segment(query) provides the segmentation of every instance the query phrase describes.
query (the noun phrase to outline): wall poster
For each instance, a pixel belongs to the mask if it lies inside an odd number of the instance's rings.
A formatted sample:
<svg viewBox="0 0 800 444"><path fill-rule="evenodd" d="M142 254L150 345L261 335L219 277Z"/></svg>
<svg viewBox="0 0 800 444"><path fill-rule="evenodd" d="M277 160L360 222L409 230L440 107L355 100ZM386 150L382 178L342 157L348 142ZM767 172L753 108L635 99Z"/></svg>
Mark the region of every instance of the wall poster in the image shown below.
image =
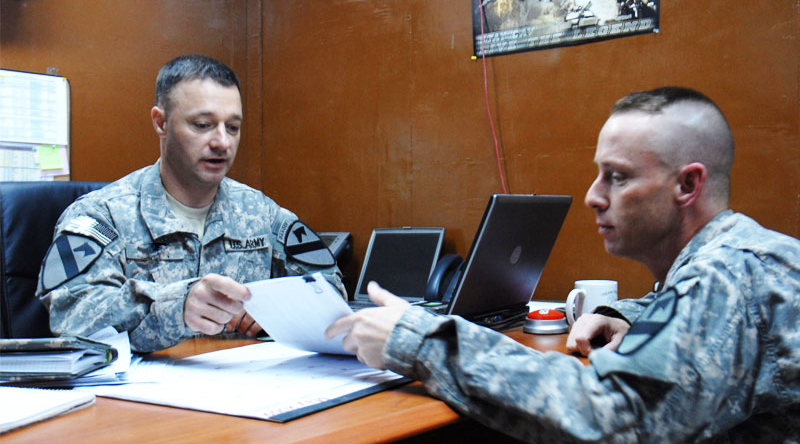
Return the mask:
<svg viewBox="0 0 800 444"><path fill-rule="evenodd" d="M659 32L659 0L471 0L473 17L474 55L478 57L495 55L573 45L639 34Z"/></svg>

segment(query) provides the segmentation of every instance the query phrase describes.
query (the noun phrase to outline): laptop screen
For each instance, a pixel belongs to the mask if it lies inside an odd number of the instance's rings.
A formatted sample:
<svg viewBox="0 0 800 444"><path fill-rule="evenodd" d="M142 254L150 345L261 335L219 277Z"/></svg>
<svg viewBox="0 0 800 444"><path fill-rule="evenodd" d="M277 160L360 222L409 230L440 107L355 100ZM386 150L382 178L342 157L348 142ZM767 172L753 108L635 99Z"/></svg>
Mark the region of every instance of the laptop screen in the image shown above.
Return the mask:
<svg viewBox="0 0 800 444"><path fill-rule="evenodd" d="M438 260L444 236L444 228L424 228L407 227L403 228L385 228L373 230L366 253L354 299L368 299L367 286L370 281L375 281L383 287L398 296L413 301L423 300L429 276Z"/></svg>
<svg viewBox="0 0 800 444"><path fill-rule="evenodd" d="M464 265L463 272L448 311L480 324L489 325L504 322L506 316L516 316L527 313L527 304L530 300L555 242L572 200L571 196L523 195L496 194L491 197Z"/></svg>

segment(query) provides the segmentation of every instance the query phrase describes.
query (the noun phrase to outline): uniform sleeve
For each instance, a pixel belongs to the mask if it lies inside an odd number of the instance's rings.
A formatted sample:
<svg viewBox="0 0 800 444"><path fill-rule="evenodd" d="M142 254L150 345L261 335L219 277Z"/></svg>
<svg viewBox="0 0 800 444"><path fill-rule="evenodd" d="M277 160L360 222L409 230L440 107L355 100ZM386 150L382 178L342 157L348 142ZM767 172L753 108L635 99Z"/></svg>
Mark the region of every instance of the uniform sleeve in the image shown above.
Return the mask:
<svg viewBox="0 0 800 444"><path fill-rule="evenodd" d="M591 367L573 357L555 352L542 353L522 345L502 334L476 325L457 317L436 316L418 307L411 307L404 315L392 333L383 353L389 369L420 380L430 392L460 412L477 420L490 427L527 441L555 443L580 441L616 443L637 442L634 430L635 415L630 412L633 400L618 390L613 390L613 381L600 379Z"/></svg>
<svg viewBox="0 0 800 444"><path fill-rule="evenodd" d="M607 316L619 318L624 320L631 324L635 321L655 297L655 293L650 293L642 298L624 299L616 301L610 305L602 305L597 307L594 311L595 313Z"/></svg>
<svg viewBox="0 0 800 444"><path fill-rule="evenodd" d="M76 275L51 289L43 287L43 279L48 267L58 267L59 263L42 267L37 294L50 312L50 327L54 334L67 334L88 335L100 329L110 325L121 331L128 331L132 349L141 353L164 349L195 335L185 325L183 318L184 301L190 284L197 279L176 281L167 285L127 278L124 271L125 255L124 239L118 238L103 247L97 258ZM55 239L74 234L64 230L71 220L88 214L96 221L113 230L113 226L107 217L97 211L77 205L65 211L56 229ZM91 240L91 235L77 235Z"/></svg>
<svg viewBox="0 0 800 444"><path fill-rule="evenodd" d="M752 415L758 389L754 381L769 371L765 365L764 345L768 342L757 327L763 323L755 302L747 296L749 279L743 279L719 261L696 262L682 269L671 286L662 290L640 315L616 351L599 350L589 355L592 365L601 377L615 380L636 391L643 400L650 426L642 435L664 442L682 442L718 436ZM654 380L669 389L654 393L648 384Z"/></svg>
<svg viewBox="0 0 800 444"><path fill-rule="evenodd" d="M297 223L302 225L305 235L310 236L313 241L314 237L321 244L321 248L327 248L313 231L298 220L297 216L285 209L280 208L273 224L273 234L276 240L273 250L273 256L271 268L271 277L295 276L320 272L339 292L347 300L347 293L342 281L342 274L334 260L332 265L315 265L313 260L303 261L291 255L287 250L286 246L288 237L293 235L292 231L297 230Z"/></svg>
<svg viewBox="0 0 800 444"><path fill-rule="evenodd" d="M676 288L653 301L634 324L616 352L601 349L590 353L591 365L585 366L575 358L559 353L541 353L521 345L499 333L480 327L456 317L436 317L417 308L409 309L391 335L384 352L388 368L421 380L429 391L461 412L497 429L531 442L683 442L716 436L748 417L752 412L754 372L758 372L759 340L753 319L749 318L731 278L711 269L694 271L705 280L690 276Z"/></svg>

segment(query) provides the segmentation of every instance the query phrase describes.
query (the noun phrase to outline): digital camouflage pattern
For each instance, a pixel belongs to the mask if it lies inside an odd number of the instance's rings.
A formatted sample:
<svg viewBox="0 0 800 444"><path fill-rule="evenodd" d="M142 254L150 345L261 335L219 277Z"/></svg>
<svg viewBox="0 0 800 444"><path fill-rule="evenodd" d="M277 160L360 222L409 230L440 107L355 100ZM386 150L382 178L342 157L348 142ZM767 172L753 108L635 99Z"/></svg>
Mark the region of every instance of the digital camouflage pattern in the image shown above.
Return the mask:
<svg viewBox="0 0 800 444"><path fill-rule="evenodd" d="M506 336L454 317L437 317L420 308L409 308L392 333L383 352L389 369L423 381L427 389L459 411L505 433L530 442L674 443L687 442L720 443L797 443L800 439L800 310L800 240L765 229L746 216L726 211L707 224L680 253L659 290L637 300L620 300L607 309L633 323L617 352L600 349L592 351L588 367L573 357L555 352L541 353L521 345Z"/></svg>
<svg viewBox="0 0 800 444"><path fill-rule="evenodd" d="M119 351L107 344L83 337L63 336L54 338L36 338L0 339L0 385L22 383L28 381L42 381L61 380L73 377L109 364L117 359ZM59 371L47 365L43 367L36 365L40 362L36 355L40 353L68 353L77 351L84 351L80 361L89 364L77 371L73 370ZM30 361L30 366L19 366L15 359L22 354L25 358ZM12 365L8 365L4 356L16 362Z"/></svg>
<svg viewBox="0 0 800 444"><path fill-rule="evenodd" d="M80 230L69 231L73 220L87 216L114 231L117 236L103 248L102 254L84 271L51 291L43 289L41 275L37 292L50 312L50 327L54 334L87 335L111 324L119 331L129 331L132 349L142 352L154 351L169 347L198 334L188 330L183 318L184 301L190 285L209 272L224 275L242 283L274 277L320 272L344 295L340 272L336 266L314 267L294 260L285 253L284 245L288 229L298 218L292 213L280 207L262 193L228 178L222 181L207 218L203 240L198 239L188 224L176 218L168 205L157 162L77 200L61 216L55 230L55 240L64 234L90 236Z"/></svg>

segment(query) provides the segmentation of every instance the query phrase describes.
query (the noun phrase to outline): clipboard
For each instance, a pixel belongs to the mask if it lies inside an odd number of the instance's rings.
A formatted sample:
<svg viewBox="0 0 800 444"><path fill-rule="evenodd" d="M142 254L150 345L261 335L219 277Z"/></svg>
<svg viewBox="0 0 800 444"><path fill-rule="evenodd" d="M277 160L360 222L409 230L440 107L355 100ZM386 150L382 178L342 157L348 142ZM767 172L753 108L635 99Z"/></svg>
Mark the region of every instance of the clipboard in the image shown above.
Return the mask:
<svg viewBox="0 0 800 444"><path fill-rule="evenodd" d="M97 369L107 366L117 359L118 353L116 349L104 343L77 336L64 336L53 338L10 339L0 339L0 384L36 381L42 381L63 380L78 377Z"/></svg>

